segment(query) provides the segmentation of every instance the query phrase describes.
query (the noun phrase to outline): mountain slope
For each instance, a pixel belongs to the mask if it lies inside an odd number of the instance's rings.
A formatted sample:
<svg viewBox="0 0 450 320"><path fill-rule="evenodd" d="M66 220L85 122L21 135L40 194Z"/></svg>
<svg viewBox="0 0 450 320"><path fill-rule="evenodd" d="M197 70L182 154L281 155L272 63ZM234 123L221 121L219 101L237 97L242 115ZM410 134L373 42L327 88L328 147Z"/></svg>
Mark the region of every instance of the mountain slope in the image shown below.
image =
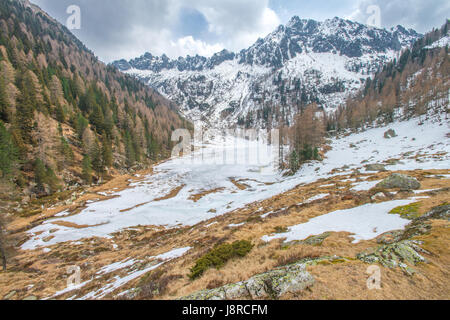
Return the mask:
<svg viewBox="0 0 450 320"><path fill-rule="evenodd" d="M420 35L412 30L407 30L399 26L388 31L337 18L320 22L293 17L286 26L282 25L264 39L260 39L251 47L238 53L229 52L225 50L209 58L197 56L171 60L167 56L155 57L148 53L139 58L129 61L122 60L114 63L117 68L144 81L181 106L184 114L192 120L202 120L216 127L225 127L237 124L249 127L270 127L282 121L290 123L300 108L315 101L326 109L334 108L344 101L347 96L361 87L367 77L375 73L381 65L395 57L401 49L413 43Z"/></svg>
<svg viewBox="0 0 450 320"><path fill-rule="evenodd" d="M29 194L49 194L71 185L89 183L106 177L115 170L120 172L131 167L148 163L167 157L171 148L169 137L174 127L184 127L188 126L178 113L174 104L140 82L102 63L67 29L36 6L24 1L0 1L0 147L8 151L8 156L1 158L0 176L3 188L12 180L19 186L27 189Z"/></svg>
<svg viewBox="0 0 450 320"><path fill-rule="evenodd" d="M426 119L432 116L448 117L450 81L450 59L448 53L448 45L450 21L447 21L443 26L428 33L402 52L399 58L384 65L366 84L354 97L349 98L343 106L339 108L334 115L329 118L328 129L339 129L346 128L359 129L371 124L376 120L390 123L396 118L404 118L408 119L414 116L420 116Z"/></svg>
<svg viewBox="0 0 450 320"><path fill-rule="evenodd" d="M320 159L318 150L326 135L331 136L341 133L356 132L381 125L388 125L397 120L408 120L414 117L420 117L427 120L432 118L440 122L448 119L448 114L450 82L449 73L450 63L447 40L450 23L448 22L439 29L435 29L418 40L414 44L403 50L399 57L385 64L372 78L368 78L364 86L355 94L349 98L333 112L328 114L321 113L316 103L309 105L296 116L292 126L283 130L288 133L289 138L285 143L290 145L290 151L284 161L283 167L288 167L292 172L297 172L305 161Z"/></svg>

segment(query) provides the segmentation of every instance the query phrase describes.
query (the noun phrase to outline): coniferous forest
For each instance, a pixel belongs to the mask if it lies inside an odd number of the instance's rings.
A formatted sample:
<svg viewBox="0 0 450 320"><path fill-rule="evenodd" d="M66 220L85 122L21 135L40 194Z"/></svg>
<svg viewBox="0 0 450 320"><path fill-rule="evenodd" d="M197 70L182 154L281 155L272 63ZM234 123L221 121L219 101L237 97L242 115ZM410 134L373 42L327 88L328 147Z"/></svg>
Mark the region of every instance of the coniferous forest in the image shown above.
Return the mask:
<svg viewBox="0 0 450 320"><path fill-rule="evenodd" d="M114 172L124 172L128 169L156 162L167 157L171 146L170 133L176 127L189 127L188 123L179 116L174 105L152 90L131 77L119 73L114 67L105 65L63 26L41 11L37 11L32 7L22 8L25 4L19 1L0 1L0 174L4 193L14 188L27 189L30 194L39 196L48 195L71 186L102 181Z"/></svg>

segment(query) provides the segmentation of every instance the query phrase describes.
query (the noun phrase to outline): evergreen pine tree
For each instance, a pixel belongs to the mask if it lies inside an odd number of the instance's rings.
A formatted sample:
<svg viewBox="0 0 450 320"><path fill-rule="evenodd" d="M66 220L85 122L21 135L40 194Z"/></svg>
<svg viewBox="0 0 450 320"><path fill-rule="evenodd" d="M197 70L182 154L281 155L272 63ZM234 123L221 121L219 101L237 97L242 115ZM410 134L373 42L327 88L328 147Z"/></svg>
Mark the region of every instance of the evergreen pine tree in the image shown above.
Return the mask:
<svg viewBox="0 0 450 320"><path fill-rule="evenodd" d="M85 118L84 118L82 114L79 113L75 121L75 128L77 132L79 139L82 139L84 131L89 125L89 121Z"/></svg>
<svg viewBox="0 0 450 320"><path fill-rule="evenodd" d="M9 122L9 113L7 99L6 91L6 87L4 81L4 80L1 76L0 78L0 120L4 121L5 122Z"/></svg>
<svg viewBox="0 0 450 320"><path fill-rule="evenodd" d="M55 115L56 119L58 122L63 123L65 122L65 114L63 109L61 105L59 103L56 107L55 111Z"/></svg>
<svg viewBox="0 0 450 320"><path fill-rule="evenodd" d="M89 154L90 156L92 167L95 171L96 173L101 174L105 171L104 170L102 155L102 150L101 150L97 141L93 144Z"/></svg>
<svg viewBox="0 0 450 320"><path fill-rule="evenodd" d="M34 110L32 100L29 94L23 94L19 99L17 107L16 118L16 125L20 132L22 138L25 143L31 143L32 141L31 135L33 128Z"/></svg>
<svg viewBox="0 0 450 320"><path fill-rule="evenodd" d="M17 160L17 150L13 142L12 138L10 134L6 129L2 122L0 120L0 177L5 177L11 174L14 165Z"/></svg>
<svg viewBox="0 0 450 320"><path fill-rule="evenodd" d="M104 129L105 128L104 123L105 122L103 113L101 107L97 105L95 105L91 114L89 118L91 124L96 128L97 132L102 132Z"/></svg>
<svg viewBox="0 0 450 320"><path fill-rule="evenodd" d="M299 160L298 155L296 151L297 150L293 150L293 151L290 156L290 169L293 174L299 170Z"/></svg>
<svg viewBox="0 0 450 320"><path fill-rule="evenodd" d="M112 153L111 142L106 138L108 137L104 136L102 138L102 151L103 165L108 168L112 166L113 161L113 157Z"/></svg>
<svg viewBox="0 0 450 320"><path fill-rule="evenodd" d="M89 155L85 155L82 162L82 178L85 184L90 185L92 182L92 168L91 161Z"/></svg>
<svg viewBox="0 0 450 320"><path fill-rule="evenodd" d="M38 159L36 159L34 163L34 171L35 181L37 186L36 186L39 191L44 191L44 185L46 182L46 169L44 164L42 160Z"/></svg>
<svg viewBox="0 0 450 320"><path fill-rule="evenodd" d="M65 137L61 134L60 141L60 147L59 147L61 158L62 161L58 164L59 170L62 170L65 166L69 166L73 163L74 157L73 151Z"/></svg>
<svg viewBox="0 0 450 320"><path fill-rule="evenodd" d="M125 134L124 141L126 154L127 162L128 167L131 167L135 164L136 160L136 156L133 143L131 136L128 131Z"/></svg>

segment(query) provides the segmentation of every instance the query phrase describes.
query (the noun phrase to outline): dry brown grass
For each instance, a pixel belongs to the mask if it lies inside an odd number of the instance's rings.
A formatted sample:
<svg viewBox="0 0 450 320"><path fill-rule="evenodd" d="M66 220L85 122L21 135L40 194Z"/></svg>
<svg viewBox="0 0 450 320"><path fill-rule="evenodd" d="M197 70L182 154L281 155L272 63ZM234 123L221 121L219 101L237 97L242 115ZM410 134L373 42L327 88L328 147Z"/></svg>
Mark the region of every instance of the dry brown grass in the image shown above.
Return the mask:
<svg viewBox="0 0 450 320"><path fill-rule="evenodd" d="M77 229L83 229L87 228L100 226L106 224L106 223L94 225L79 225L71 222L63 221L53 221L52 224L65 227Z"/></svg>
<svg viewBox="0 0 450 320"><path fill-rule="evenodd" d="M407 276L399 269L389 269L381 266L381 290L368 290L366 283L369 276L367 272L368 265L360 261L354 261L342 264L318 265L307 269L314 277L316 282L312 289L295 295L285 295L283 299L334 300L378 300L382 299L395 300L428 300L441 299L448 300L450 296L450 254L448 248L450 241L449 225L448 221L434 221L432 231L429 235L418 237L425 242L424 248L434 254L426 256L428 264L423 263L413 267L417 272L412 276Z"/></svg>
<svg viewBox="0 0 450 320"><path fill-rule="evenodd" d="M318 250L310 247L303 247L299 250L292 252L288 252L280 255L276 263L275 267L280 267L292 264L308 258L309 259L319 258L321 256Z"/></svg>
<svg viewBox="0 0 450 320"><path fill-rule="evenodd" d="M170 199L173 198L175 198L179 193L185 186L186 185L182 185L170 191L167 195L153 200L153 201L157 202Z"/></svg>
<svg viewBox="0 0 450 320"><path fill-rule="evenodd" d="M216 188L216 189L205 191L202 192L198 194L192 195L193 196L189 197L189 200L196 202L197 202L204 197L210 194L217 193L222 191L226 189L224 188Z"/></svg>
<svg viewBox="0 0 450 320"><path fill-rule="evenodd" d="M246 190L249 186L245 184L239 182L234 179L230 179L230 180L238 189L242 190Z"/></svg>
<svg viewBox="0 0 450 320"><path fill-rule="evenodd" d="M121 213L128 212L134 209L138 208L147 204L151 202L144 202L144 203L133 206L133 207L121 210L120 211Z"/></svg>
<svg viewBox="0 0 450 320"><path fill-rule="evenodd" d="M19 299L32 294L40 298L48 297L65 287L67 265L82 265L82 281L94 278L97 271L106 265L132 257L144 261L148 258L177 248L189 246L194 247L185 256L164 265L164 277L158 285L164 288L163 292L152 299L173 299L207 288L246 280L254 275L268 271L278 266L306 258L335 255L350 258L370 247L377 246L376 240L364 241L354 245L348 233L332 233L321 246L293 245L286 247L279 239L266 244L260 240L262 236L272 233L277 226L290 226L306 222L310 219L332 211L358 206L355 198L342 201L350 183L341 181L348 177L338 177L297 187L285 193L201 223L196 226L170 230L153 226L139 227L139 231L125 231L114 234L112 239L84 239L81 245L59 244L51 247L51 252L43 254L42 250L22 251L11 262L7 273L0 273L0 299L13 290L19 292L15 298ZM383 283L383 292L368 292L365 285L367 265L359 261L311 267L310 271L317 281L311 290L300 294L282 297L288 299L432 299L440 297L448 300L450 254L448 248L450 242L447 221L434 221L432 234L419 238L425 242L424 248L436 255L428 258L432 264L421 264L415 269L420 273L408 278L399 270L382 269ZM250 240L256 245L247 257L230 261L220 270L210 269L198 280L190 281L187 276L196 259L219 242L232 242L236 240ZM426 178L430 174L448 174L448 170L432 170L428 171L402 172L416 177L422 182L422 189L448 188L449 179ZM427 194L431 199L421 199L420 214L450 199L449 191ZM319 186L332 183L346 187L342 190L331 187L324 189L332 195L327 199L303 206L295 205L317 194ZM94 281L79 292L80 296L105 285L104 279ZM120 288L121 291L142 285L141 280L137 279ZM270 211L278 212L284 208L283 214L256 219L261 215ZM246 222L242 227L227 229L228 224ZM374 173L372 179L381 179L390 173ZM53 216L45 210L43 219ZM70 298L72 292L58 298ZM412 195L397 195L396 197L409 197ZM92 192L89 197L100 197ZM113 241L119 248L113 249ZM30 285L35 285L29 290L25 290ZM206 228L212 222L217 223ZM20 233L23 238L27 235Z"/></svg>

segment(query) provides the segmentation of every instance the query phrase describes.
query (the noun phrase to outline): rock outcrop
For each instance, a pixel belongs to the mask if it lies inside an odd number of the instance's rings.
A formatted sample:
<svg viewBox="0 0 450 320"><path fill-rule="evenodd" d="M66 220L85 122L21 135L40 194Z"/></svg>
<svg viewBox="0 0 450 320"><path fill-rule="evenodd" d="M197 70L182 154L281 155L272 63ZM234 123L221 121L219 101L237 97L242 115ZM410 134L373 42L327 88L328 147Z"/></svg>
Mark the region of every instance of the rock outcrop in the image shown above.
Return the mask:
<svg viewBox="0 0 450 320"><path fill-rule="evenodd" d="M412 190L417 190L421 188L421 185L418 180L412 177L406 175L395 173L390 176L375 186L378 188L391 189Z"/></svg>
<svg viewBox="0 0 450 320"><path fill-rule="evenodd" d="M382 164L370 164L365 166L366 171L376 171L374 172L378 171L380 172L382 171L386 171L386 169L384 165Z"/></svg>
<svg viewBox="0 0 450 320"><path fill-rule="evenodd" d="M420 263L427 263L427 259L422 255L431 253L420 247L423 242L411 238L429 233L431 229L431 225L428 221L432 219L441 219L450 220L450 205L442 205L434 208L422 216L415 219L403 230L397 230L386 233L378 237L377 242L383 245L378 247L369 249L357 255L357 259L370 264L377 263L389 268L394 268L399 267L408 275L412 275L416 271L408 265L416 265Z"/></svg>
<svg viewBox="0 0 450 320"><path fill-rule="evenodd" d="M387 131L384 134L384 138L389 139L397 137L397 134L395 130L391 129Z"/></svg>
<svg viewBox="0 0 450 320"><path fill-rule="evenodd" d="M316 264L323 260L332 261L341 259L333 256L333 258L325 258L303 261L283 267L278 268L255 276L246 281L233 284L226 285L222 287L210 290L204 290L182 298L180 300L220 300L257 299L268 299L266 298L276 299L286 294L300 292L314 285L315 281L311 274L306 271L307 266Z"/></svg>

